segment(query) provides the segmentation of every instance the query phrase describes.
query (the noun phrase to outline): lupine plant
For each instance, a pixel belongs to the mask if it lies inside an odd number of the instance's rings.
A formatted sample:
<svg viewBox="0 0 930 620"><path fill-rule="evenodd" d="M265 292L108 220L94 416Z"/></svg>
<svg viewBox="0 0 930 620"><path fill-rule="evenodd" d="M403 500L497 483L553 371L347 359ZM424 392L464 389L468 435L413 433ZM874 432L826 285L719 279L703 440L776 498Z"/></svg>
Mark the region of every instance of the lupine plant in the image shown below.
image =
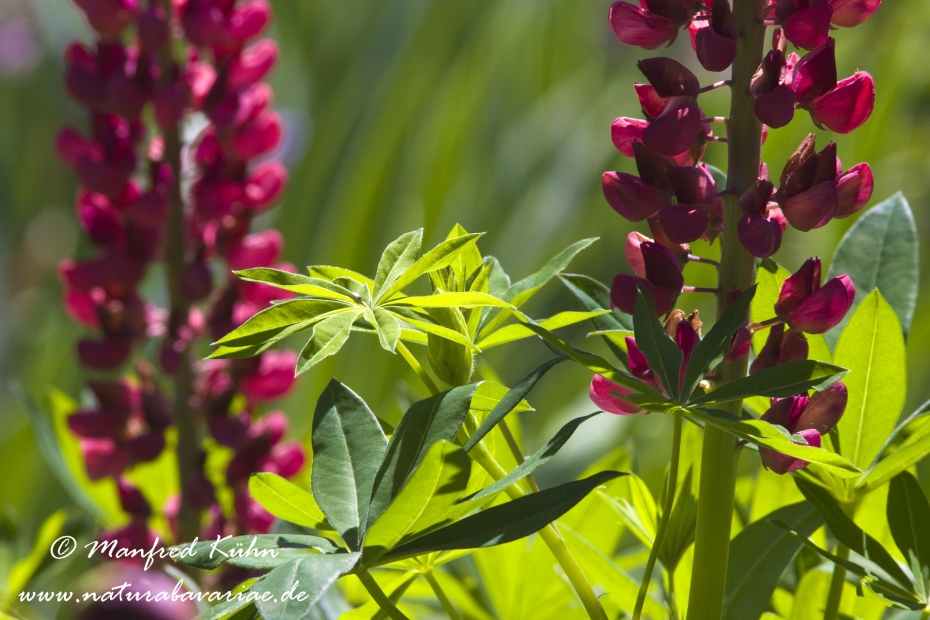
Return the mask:
<svg viewBox="0 0 930 620"><path fill-rule="evenodd" d="M930 618L930 503L914 471L930 450L930 403L898 422L905 402L905 342L916 300L917 234L909 205L900 193L863 213L843 238L827 270L819 257L808 258L792 273L774 261L789 226L802 234L861 212L871 199L874 182L867 162L844 168L826 132L848 134L867 122L875 103L876 85L865 70L840 80L834 38L878 11L880 0L644 0L611 5L607 22L619 41L648 51L672 45L686 29L697 65L726 79L701 78L679 60L655 55L636 62L645 82L633 84L644 118L619 117L609 129L613 144L637 169L602 173L606 205L643 229L628 233L623 253L630 269L607 283L566 269L594 238L572 244L528 277L513 282L500 262L477 248L482 236L459 225L428 251L420 228L390 242L369 276L340 266L314 265L303 271L280 261L283 240L274 229L250 234L252 219L282 196L288 174L273 154L284 133L264 79L277 60L274 43L256 40L271 18L265 0L79 1L97 36L93 48L76 42L66 52L67 91L89 114L88 131L62 130L57 149L81 180L75 205L94 255L61 265L65 308L93 333L77 343L76 356L93 375L81 404L53 392L53 421L32 413L47 459L104 526L98 539L145 549L159 536L176 543L179 565L190 588L231 589L249 596L196 610L210 620L329 618L662 618L697 620L887 619L902 610ZM668 416L673 429L663 487L657 497L636 473L635 446L620 445L574 480L541 489L533 475L595 416L650 416ZM288 417L265 404L289 392L296 377L340 353L349 338L371 338L382 350L362 362L372 371L397 362L411 372L397 424L336 377L298 414L310 417L308 442L283 441ZM586 388L595 412L568 421L534 453L525 454L519 415L534 415L533 389L571 363L594 373ZM535 369L508 388L483 352L518 341L545 353ZM770 167L760 157L767 134L791 123L801 109L819 130ZM559 280L578 309L533 319L525 305L542 287ZM714 296L714 321L678 306L684 292ZM704 112L700 96L729 88L729 111ZM37 550L62 530L64 517L56 513L41 530ZM583 324L593 327L582 347L555 331ZM716 287L686 285L694 269L713 270ZM702 162L707 149L726 150L726 172ZM720 246L719 259L697 255L691 246ZM160 617L188 618L192 611L164 608ZM19 587L28 580L28 561L14 576ZM278 347L287 338L300 353Z"/></svg>

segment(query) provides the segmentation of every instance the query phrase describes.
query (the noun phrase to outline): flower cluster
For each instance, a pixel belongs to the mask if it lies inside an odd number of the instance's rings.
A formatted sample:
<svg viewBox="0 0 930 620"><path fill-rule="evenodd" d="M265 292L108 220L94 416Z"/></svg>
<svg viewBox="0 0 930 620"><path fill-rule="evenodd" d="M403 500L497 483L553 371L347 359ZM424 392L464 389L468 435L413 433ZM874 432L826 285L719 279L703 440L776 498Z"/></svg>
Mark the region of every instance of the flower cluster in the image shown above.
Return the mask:
<svg viewBox="0 0 930 620"><path fill-rule="evenodd" d="M61 263L65 307L74 319L99 333L78 343L78 359L89 369L107 371L123 368L145 341L159 339L158 368L167 379L193 354L193 345L204 335L217 340L260 310L290 294L261 284L245 284L230 275L216 288L214 273L257 267L295 268L280 262L284 241L276 230L248 234L253 217L277 203L287 183L286 168L270 157L283 138L282 120L271 107L272 91L263 81L277 62L277 48L271 40L255 40L271 20L271 8L265 0L189 0L177 3L139 2L135 0L76 0L98 37L93 47L73 42L65 52L67 91L90 115L88 136L70 127L59 132L58 153L76 171L81 183L76 200L77 215L97 253L89 259ZM283 351L245 360L201 363L193 368L190 404L217 443L234 451L225 477L235 499L232 514L221 511L214 486L201 470L195 477L197 510L209 511L208 529L236 533L267 531L272 517L249 499L246 487L250 473L268 470L292 478L306 461L301 445L282 441L288 422L280 411L261 415L264 404L287 393L293 385L294 352ZM89 381L97 406L69 416L69 427L80 439L87 474L93 479L115 477L130 524L103 536L143 540L153 508L122 474L136 463L157 459L166 446L165 432L176 415L152 365L138 360L134 373L114 380ZM180 294L166 311L145 300L139 291L151 263L163 260L169 282ZM190 145L178 144L194 113L208 121ZM173 524L180 502L174 497L163 510ZM171 217L180 218L181 227L169 227ZM168 256L172 243L181 256Z"/></svg>
<svg viewBox="0 0 930 620"><path fill-rule="evenodd" d="M667 317L666 328L681 350L685 365L700 333L700 322L674 308L680 294L687 291L721 292L686 286L682 268L690 261L714 262L692 255L690 244L700 239L711 242L723 235L734 235L754 257L767 258L778 252L788 225L804 233L860 211L870 199L874 183L869 165L862 162L844 171L833 141L817 152L814 134L809 135L787 161L778 179L771 179L764 162L752 187L739 186L736 204L740 214L734 230L724 229L723 196L735 188L718 188L711 170L701 160L709 143L729 140L712 132L715 122L728 127L728 119L707 116L697 102L702 93L731 84L728 80L703 86L694 72L672 58L654 57L637 62L646 82L633 84L645 119L621 117L612 123L611 136L617 151L634 160L637 174L609 171L602 175L602 189L609 206L630 222L647 222L652 238L635 231L627 237L625 255L633 274L621 273L614 278L610 294L611 306L632 315L640 289L652 297L657 315ZM768 129L786 126L799 108L807 111L818 128L848 134L868 120L874 106L875 88L871 75L861 70L846 79L838 80L833 27L855 27L876 12L881 0L774 0L757 19L772 27L771 48L748 83L747 95L766 138ZM839 323L852 306L855 290L848 276L837 277L821 286L820 260L813 257L785 281L771 319L755 325L744 324L732 337L728 361L748 355L751 333L770 327L767 342L751 365L752 374L779 364L807 358L809 348L804 334L822 334ZM672 44L681 30L687 29L698 61L709 72L728 70L737 56L740 36L729 0L640 0L639 7L622 0L611 5L608 22L619 41L649 50ZM800 434L809 445L819 445L819 435L835 426L845 404L845 389L841 386L828 392L778 401L763 418ZM591 399L605 410L621 415L641 411L624 398L630 391L597 376L590 385ZM636 378L666 393L632 338L627 339L629 370ZM782 455L763 454L764 463L780 474L804 466L804 462L780 462ZM788 50L789 43L804 51L802 56ZM727 291L731 304L740 291Z"/></svg>

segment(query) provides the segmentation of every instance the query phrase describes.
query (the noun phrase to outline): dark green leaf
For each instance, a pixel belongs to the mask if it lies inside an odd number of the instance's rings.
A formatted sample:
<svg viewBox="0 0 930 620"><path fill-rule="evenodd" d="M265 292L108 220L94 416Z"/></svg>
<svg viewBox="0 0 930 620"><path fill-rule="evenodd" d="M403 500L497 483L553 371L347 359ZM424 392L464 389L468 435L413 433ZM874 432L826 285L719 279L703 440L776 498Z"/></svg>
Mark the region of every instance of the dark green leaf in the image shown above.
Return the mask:
<svg viewBox="0 0 930 620"><path fill-rule="evenodd" d="M377 268L372 297L376 300L380 300L383 292L416 263L422 244L423 229L418 229L404 234L389 244L383 252Z"/></svg>
<svg viewBox="0 0 930 620"><path fill-rule="evenodd" d="M464 445L463 449L468 452L476 445L509 413L520 404L546 372L566 358L559 357L548 361L532 371L506 394L498 403L475 432Z"/></svg>
<svg viewBox="0 0 930 620"><path fill-rule="evenodd" d="M324 359L337 353L349 338L353 324L363 312L361 309L350 309L321 321L315 325L310 339L301 351L296 368L296 374L300 374L308 370Z"/></svg>
<svg viewBox="0 0 930 620"><path fill-rule="evenodd" d="M842 508L825 488L795 476L795 483L807 500L819 510L833 535L843 544L879 568L889 577L908 591L913 592L913 584L909 576L905 573L887 550L876 540L866 533L848 517Z"/></svg>
<svg viewBox="0 0 930 620"><path fill-rule="evenodd" d="M557 453L571 437L580 425L600 412L596 412L585 416L576 418L565 424L547 443L501 479L467 498L467 501L473 501L482 500L490 497L529 475L539 467L544 464Z"/></svg>
<svg viewBox="0 0 930 620"><path fill-rule="evenodd" d="M707 373L723 360L729 349L732 337L748 319L749 309L756 290L756 285L742 293L726 310L694 350L688 363L682 389L682 400L686 400L695 389Z"/></svg>
<svg viewBox="0 0 930 620"><path fill-rule="evenodd" d="M711 174L714 180L715 184L719 191L723 191L727 186L727 174L722 170L710 164L706 164L707 169Z"/></svg>
<svg viewBox="0 0 930 620"><path fill-rule="evenodd" d="M921 460L930 453L930 421L923 418L930 407L930 402L916 411L915 415L902 422L883 447L879 454L884 456L870 467L857 483L857 489L864 494L880 486L898 474L906 470ZM891 450L891 446L901 431L907 427L909 423L919 427L900 444Z"/></svg>
<svg viewBox="0 0 930 620"><path fill-rule="evenodd" d="M314 414L311 439L313 452L311 479L313 496L329 522L339 533L352 550L359 549L368 521L369 504L376 475L387 448L387 440L374 415L361 398L343 384L333 378L318 400Z"/></svg>
<svg viewBox="0 0 930 620"><path fill-rule="evenodd" d="M679 394L679 379L683 356L676 343L672 340L656 317L655 308L651 298L641 287L637 294L633 318L635 337L637 345L646 358L650 368L657 374L666 390L671 395L673 399L677 399Z"/></svg>
<svg viewBox="0 0 930 620"><path fill-rule="evenodd" d="M926 584L930 576L930 519L930 505L917 479L911 473L904 471L890 481L886 515L889 528L896 545L915 570L914 573L920 585Z"/></svg>
<svg viewBox="0 0 930 620"><path fill-rule="evenodd" d="M856 562L836 556L822 549L816 545L807 537L796 532L788 525L778 519L771 519L769 523L787 532L809 549L826 559L844 568L851 573L863 578L863 584L884 598L905 609L922 609L925 605L912 592L900 588L892 582L876 577L872 571Z"/></svg>
<svg viewBox="0 0 930 620"><path fill-rule="evenodd" d="M602 309L611 309L610 296L610 288L594 278L580 274L562 274L558 277L563 283L574 295L582 305L585 310L590 311ZM617 330L632 331L633 327L631 317L614 308L609 314L590 319L597 331L608 331Z"/></svg>
<svg viewBox="0 0 930 620"><path fill-rule="evenodd" d="M341 576L352 570L360 556L357 552L348 554L316 555L294 560L276 568L253 585L251 590L258 595L268 593L267 600L256 600L256 605L264 620L302 620L311 618L316 604L332 584ZM306 595L286 601L282 600L284 593L301 594Z"/></svg>
<svg viewBox="0 0 930 620"><path fill-rule="evenodd" d="M725 595L722 616L723 620L742 620L748 618L758 618L767 609L773 593L783 572L792 561L801 547L801 543L788 532L780 531L769 520L779 520L802 536L807 537L823 524L822 516L809 503L802 502L777 509L766 517L750 524L731 541L730 546Z"/></svg>
<svg viewBox="0 0 930 620"><path fill-rule="evenodd" d="M404 415L394 432L374 481L368 520L369 527L380 517L399 493L409 477L434 443L441 440L453 441L467 414L478 384L470 384L449 390L413 404Z"/></svg>
<svg viewBox="0 0 930 620"><path fill-rule="evenodd" d="M411 543L398 547L384 557L388 559L398 559L435 551L466 549L494 546L520 539L539 530L558 518L574 506L596 487L623 474L619 472L606 471L582 480L570 482L516 499L501 505L495 506L419 538Z"/></svg>
<svg viewBox="0 0 930 620"><path fill-rule="evenodd" d="M742 399L752 396L775 397L786 397L804 393L811 389L824 390L848 373L846 368L813 360L801 360L778 365L749 376L724 383L715 389L692 400L691 404L700 404L719 403Z"/></svg>
<svg viewBox="0 0 930 620"><path fill-rule="evenodd" d="M224 563L257 568L268 568L279 565L292 558L295 553L309 554L315 551L326 553L334 553L341 549L326 538L310 535L270 534L231 537L220 540L207 540L193 544L178 545L172 548L178 554L176 558L181 563L198 568L212 570ZM289 559L279 561L283 556Z"/></svg>
<svg viewBox="0 0 930 620"><path fill-rule="evenodd" d="M832 259L827 279L843 274L849 275L855 285L856 293L853 309L872 291L877 288L895 311L906 334L909 330L916 304L919 279L919 246L917 230L911 209L900 192L869 210L849 229L840 242ZM852 309L840 324L825 335L831 346L835 346L852 313Z"/></svg>

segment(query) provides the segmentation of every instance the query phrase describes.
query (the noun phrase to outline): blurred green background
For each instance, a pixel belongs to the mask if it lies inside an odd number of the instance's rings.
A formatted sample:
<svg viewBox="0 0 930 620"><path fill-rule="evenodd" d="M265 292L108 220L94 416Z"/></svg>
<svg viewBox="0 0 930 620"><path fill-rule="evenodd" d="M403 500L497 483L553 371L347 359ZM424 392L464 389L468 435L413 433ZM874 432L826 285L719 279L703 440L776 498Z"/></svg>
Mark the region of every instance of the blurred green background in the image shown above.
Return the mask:
<svg viewBox="0 0 930 620"><path fill-rule="evenodd" d="M607 27L608 0L275 0L276 21L270 34L281 44L281 62L272 80L279 108L287 119L288 140L281 154L292 174L285 201L257 223L281 229L286 239L286 259L298 265L332 264L372 273L383 246L403 232L425 226L427 243L439 242L457 221L470 231L487 231L480 249L499 258L514 279L526 276L573 240L600 237L570 268L607 281L626 266L621 250L630 225L608 208L600 192L600 173L609 169L632 171L632 164L613 149L608 128L614 117L640 115L631 83L640 78L634 61L650 53L620 45ZM77 178L56 158L52 140L62 124L85 125L84 112L67 99L62 82L62 51L69 40L91 38L77 10L64 0L0 0L0 421L0 505L12 506L30 525L70 501L41 459L24 414L6 386L17 381L38 402L52 385L78 397L85 374L74 362L74 344L82 331L62 311L56 265L61 259L91 252L78 228L72 204ZM845 167L868 160L877 178L872 205L901 189L914 207L920 231L930 230L930 80L924 55L930 47L930 4L923 0L888 1L864 26L837 32L840 76L867 69L875 78L879 99L870 121L853 135L822 137L836 140ZM362 394L378 414L390 419L420 387L401 360L382 351L373 339L354 338L339 355L301 378L297 389L280 407L290 415L295 435L306 434L315 397L333 374ZM603 416L547 469L548 482L571 476L619 441L634 441L640 470L655 483L667 460L661 442L671 425L654 414L633 419ZM589 374L563 365L530 398L539 411L524 416L530 448L549 436L564 418L593 410L586 396ZM930 327L924 322L930 303L930 269L926 269L910 341L908 412L930 396ZM813 254L828 260L852 218L802 236L790 228L777 260L792 271ZM549 354L538 342L526 341L494 350L485 359L510 383ZM763 153L774 175L812 126L808 115L800 112L788 128L771 132ZM552 282L526 308L541 318L577 306L558 282ZM722 90L701 98L708 115L726 114L727 96ZM698 265L687 268L688 284L711 285L709 269ZM697 70L685 34L669 52ZM712 314L708 299L684 295L679 306ZM145 292L155 301L164 298L158 273L152 273ZM710 144L706 160L725 168L724 146ZM696 246L697 253L713 257L719 249ZM722 78L698 72L707 83Z"/></svg>

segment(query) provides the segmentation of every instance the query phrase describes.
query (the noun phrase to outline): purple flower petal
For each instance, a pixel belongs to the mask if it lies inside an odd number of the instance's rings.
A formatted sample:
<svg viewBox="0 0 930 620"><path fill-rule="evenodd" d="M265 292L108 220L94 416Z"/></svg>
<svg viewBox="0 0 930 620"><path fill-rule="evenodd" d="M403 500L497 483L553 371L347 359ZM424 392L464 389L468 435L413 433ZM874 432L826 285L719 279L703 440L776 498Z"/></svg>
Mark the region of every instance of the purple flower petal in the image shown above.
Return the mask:
<svg viewBox="0 0 930 620"><path fill-rule="evenodd" d="M826 0L803 8L793 13L785 21L783 29L786 39L798 47L807 50L812 50L826 43L829 38L830 22L833 12L831 5Z"/></svg>
<svg viewBox="0 0 930 620"><path fill-rule="evenodd" d="M793 86L797 99L802 105L807 104L837 87L837 75L835 55L835 42L831 37L827 42L802 57L795 67L793 78Z"/></svg>
<svg viewBox="0 0 930 620"><path fill-rule="evenodd" d="M605 172L602 176L602 187L605 198L614 210L629 221L638 222L654 215L661 209L665 202L665 194L659 189L645 183L636 176L620 172Z"/></svg>
<svg viewBox="0 0 930 620"><path fill-rule="evenodd" d="M589 389L589 397L596 406L606 412L618 415L627 415L639 413L643 410L619 396L633 394L632 390L623 387L599 375L594 375L591 381Z"/></svg>
<svg viewBox="0 0 930 620"><path fill-rule="evenodd" d="M722 72L731 66L735 58L737 49L737 43L735 39L718 33L712 28L708 27L699 29L695 36L696 53L699 61L704 69L714 72Z"/></svg>
<svg viewBox="0 0 930 620"><path fill-rule="evenodd" d="M614 120L611 126L611 135L613 143L619 152L628 157L634 157L633 144L634 141L641 141L643 132L648 126L648 122L644 120L631 118L622 117Z"/></svg>
<svg viewBox="0 0 930 620"><path fill-rule="evenodd" d="M780 128L786 126L793 119L796 100L794 91L787 84L782 84L756 97L754 104L754 112L757 118L765 125L772 128Z"/></svg>
<svg viewBox="0 0 930 620"><path fill-rule="evenodd" d="M648 50L656 49L675 39L678 27L671 19L654 14L647 10L639 8L627 2L620 1L613 4L610 9L608 18L611 28L618 39L625 44L641 47Z"/></svg>
<svg viewBox="0 0 930 620"><path fill-rule="evenodd" d="M643 135L643 143L651 150L661 155L672 157L683 153L689 150L704 130L701 121L703 113L694 100L682 98L673 100L660 116L650 123Z"/></svg>
<svg viewBox="0 0 930 620"><path fill-rule="evenodd" d="M821 435L827 434L835 428L844 413L848 399L847 389L841 381L838 381L827 389L813 394L810 398L809 403L802 413L796 425L796 431L801 432L810 429L814 429Z"/></svg>
<svg viewBox="0 0 930 620"><path fill-rule="evenodd" d="M782 206L783 213L788 222L796 229L805 232L825 225L834 214L838 202L837 187L835 183L829 181L820 184L806 191L789 198Z"/></svg>
<svg viewBox="0 0 930 620"><path fill-rule="evenodd" d="M794 328L805 333L816 334L824 333L839 323L851 308L855 295L855 287L850 278L845 274L830 280L798 304L790 314L787 322Z"/></svg>
<svg viewBox="0 0 930 620"><path fill-rule="evenodd" d="M853 214L862 209L869 200L873 192L874 182L870 165L865 163L855 165L838 179L837 186L838 198L836 211L834 217L841 219Z"/></svg>
<svg viewBox="0 0 930 620"><path fill-rule="evenodd" d="M696 98L700 90L700 84L698 79L692 72L679 62L667 57L655 57L638 61L637 66L653 87L659 97L666 98L682 96Z"/></svg>
<svg viewBox="0 0 930 620"><path fill-rule="evenodd" d="M659 219L669 239L675 244L687 243L698 240L705 232L710 222L706 205L686 205L676 204L663 207L659 213Z"/></svg>
<svg viewBox="0 0 930 620"><path fill-rule="evenodd" d="M874 107L875 93L875 86L872 77L867 72L861 71L838 83L835 89L814 100L810 105L811 116L815 123L822 125L835 132L843 134L848 133L862 125L870 116Z"/></svg>
<svg viewBox="0 0 930 620"><path fill-rule="evenodd" d="M846 27L853 27L867 20L880 6L882 0L830 0L833 7L832 23L837 26Z"/></svg>

